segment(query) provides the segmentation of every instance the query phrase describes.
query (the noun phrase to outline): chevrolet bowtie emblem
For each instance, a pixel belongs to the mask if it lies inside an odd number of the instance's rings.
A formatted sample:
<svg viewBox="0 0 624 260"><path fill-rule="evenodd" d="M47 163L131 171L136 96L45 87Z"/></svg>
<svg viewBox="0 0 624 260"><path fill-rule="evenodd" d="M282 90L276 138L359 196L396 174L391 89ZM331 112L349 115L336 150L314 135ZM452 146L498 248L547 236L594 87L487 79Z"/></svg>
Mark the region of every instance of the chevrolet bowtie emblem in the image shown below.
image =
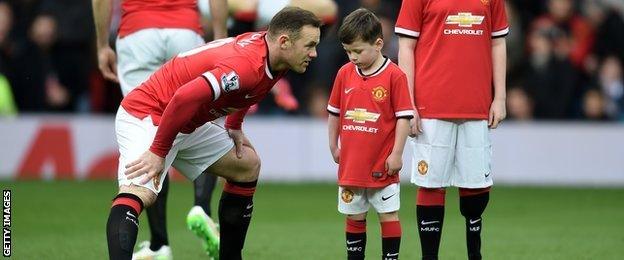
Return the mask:
<svg viewBox="0 0 624 260"><path fill-rule="evenodd" d="M461 12L456 15L451 15L447 16L446 23L447 24L456 24L460 27L471 27L476 24L480 24L483 22L484 16L473 15L470 13L461 13Z"/></svg>
<svg viewBox="0 0 624 260"><path fill-rule="evenodd" d="M353 120L353 122L358 123L365 123L366 121L375 122L377 121L380 115L381 114L369 112L368 113L366 109L356 108L354 110L350 110L346 111L345 115L345 119Z"/></svg>

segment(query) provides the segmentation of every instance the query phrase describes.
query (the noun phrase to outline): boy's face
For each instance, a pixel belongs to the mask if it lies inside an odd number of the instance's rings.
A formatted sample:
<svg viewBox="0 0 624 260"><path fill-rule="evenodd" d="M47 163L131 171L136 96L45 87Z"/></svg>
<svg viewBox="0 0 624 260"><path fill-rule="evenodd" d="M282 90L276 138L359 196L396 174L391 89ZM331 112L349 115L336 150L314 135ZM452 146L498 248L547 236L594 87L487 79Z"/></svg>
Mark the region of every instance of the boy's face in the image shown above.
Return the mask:
<svg viewBox="0 0 624 260"><path fill-rule="evenodd" d="M383 46L383 40L379 37L373 44L363 41L359 39L355 41L350 44L342 44L344 49L346 52L350 61L356 65L359 69L364 70L370 68L379 56L381 50Z"/></svg>

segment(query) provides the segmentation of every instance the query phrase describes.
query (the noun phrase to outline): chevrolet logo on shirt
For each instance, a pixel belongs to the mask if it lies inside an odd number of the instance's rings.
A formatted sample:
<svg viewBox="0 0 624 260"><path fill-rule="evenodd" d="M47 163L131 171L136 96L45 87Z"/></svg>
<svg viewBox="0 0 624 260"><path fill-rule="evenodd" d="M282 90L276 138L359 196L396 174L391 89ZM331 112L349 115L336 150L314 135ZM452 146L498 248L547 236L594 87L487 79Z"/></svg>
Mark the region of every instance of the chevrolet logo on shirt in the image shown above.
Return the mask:
<svg viewBox="0 0 624 260"><path fill-rule="evenodd" d="M376 122L381 114L369 112L368 113L366 109L356 108L354 110L350 110L346 111L345 115L345 119L353 120L353 122L358 123L364 123L368 121L371 122Z"/></svg>
<svg viewBox="0 0 624 260"><path fill-rule="evenodd" d="M456 24L460 27L472 27L472 25L478 25L482 23L484 19L484 16L472 15L471 13L465 12L461 12L456 15L451 15L447 16L446 23L447 24Z"/></svg>

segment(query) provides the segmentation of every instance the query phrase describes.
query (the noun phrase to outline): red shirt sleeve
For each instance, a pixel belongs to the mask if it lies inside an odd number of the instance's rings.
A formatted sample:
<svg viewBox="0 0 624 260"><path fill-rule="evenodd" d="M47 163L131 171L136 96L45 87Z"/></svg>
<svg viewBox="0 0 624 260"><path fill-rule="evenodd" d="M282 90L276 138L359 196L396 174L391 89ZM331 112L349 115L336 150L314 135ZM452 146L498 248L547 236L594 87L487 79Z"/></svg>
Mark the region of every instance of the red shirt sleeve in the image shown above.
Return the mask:
<svg viewBox="0 0 624 260"><path fill-rule="evenodd" d="M342 89L342 82L343 72L342 74L343 69L340 69L338 72L334 82L328 103L327 108L328 112L333 115L335 116L339 116L340 114L340 104Z"/></svg>
<svg viewBox="0 0 624 260"><path fill-rule="evenodd" d="M414 114L410 99L410 96L408 88L407 78L404 73L400 72L395 74L396 76L393 75L393 79L391 89L392 101L393 109L397 118L412 118Z"/></svg>
<svg viewBox="0 0 624 260"><path fill-rule="evenodd" d="M242 123L247 112L248 112L249 108L248 106L247 108L237 111L234 113L227 116L225 122L225 128L228 129L240 130L242 127Z"/></svg>
<svg viewBox="0 0 624 260"><path fill-rule="evenodd" d="M215 97L214 91L205 77L198 77L179 88L174 95L166 107L161 118L159 126L157 130L156 135L149 150L155 154L163 158L167 155L172 146L176 136L180 131L192 118L203 103L207 101L214 101Z"/></svg>
<svg viewBox="0 0 624 260"><path fill-rule="evenodd" d="M491 0L491 10L492 22L491 35L493 38L502 37L506 36L509 32L509 27L506 14L504 0Z"/></svg>
<svg viewBox="0 0 624 260"><path fill-rule="evenodd" d="M424 5L423 0L403 0L402 4L397 20L395 27L395 33L401 36L416 38L420 36L421 29L423 17L423 13Z"/></svg>

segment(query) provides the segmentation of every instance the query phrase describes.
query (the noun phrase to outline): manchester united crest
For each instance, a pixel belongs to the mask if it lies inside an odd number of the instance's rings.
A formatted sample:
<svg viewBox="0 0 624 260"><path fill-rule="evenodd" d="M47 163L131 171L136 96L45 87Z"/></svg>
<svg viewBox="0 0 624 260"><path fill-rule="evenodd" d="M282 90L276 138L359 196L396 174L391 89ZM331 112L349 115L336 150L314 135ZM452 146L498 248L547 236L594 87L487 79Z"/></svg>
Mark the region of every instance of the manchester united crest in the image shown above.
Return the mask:
<svg viewBox="0 0 624 260"><path fill-rule="evenodd" d="M350 203L353 199L354 195L353 191L352 191L348 189L344 188L341 193L341 199L346 203Z"/></svg>
<svg viewBox="0 0 624 260"><path fill-rule="evenodd" d="M381 102L385 100L388 95L388 92L385 88L381 86L376 86L378 87L373 88L372 93L373 99L378 102Z"/></svg>
<svg viewBox="0 0 624 260"><path fill-rule="evenodd" d="M490 1L491 0L480 0L482 4L486 6L489 5Z"/></svg>
<svg viewBox="0 0 624 260"><path fill-rule="evenodd" d="M417 167L419 174L424 175L427 173L428 169L428 165L426 161L422 160L420 162L419 160Z"/></svg>

